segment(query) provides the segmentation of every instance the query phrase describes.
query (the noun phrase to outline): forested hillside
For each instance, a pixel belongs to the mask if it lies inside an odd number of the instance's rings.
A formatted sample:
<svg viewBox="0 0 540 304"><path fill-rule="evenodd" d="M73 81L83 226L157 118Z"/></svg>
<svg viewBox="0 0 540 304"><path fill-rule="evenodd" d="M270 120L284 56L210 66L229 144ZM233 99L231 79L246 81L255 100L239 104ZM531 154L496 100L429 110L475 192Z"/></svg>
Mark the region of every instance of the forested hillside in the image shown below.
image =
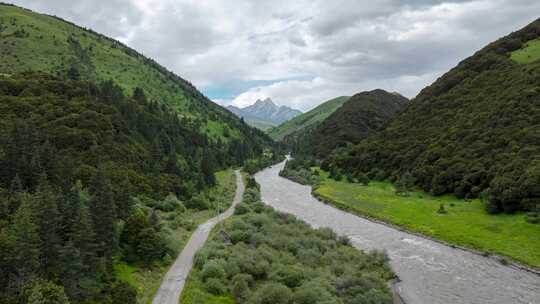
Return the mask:
<svg viewBox="0 0 540 304"><path fill-rule="evenodd" d="M130 257L127 261L149 264L162 259L167 252L153 208L160 208L169 211L182 207L180 201L192 202L187 207L199 209L209 208L206 202L192 197L215 183L214 173L217 169L242 163L244 157L256 156L262 147L255 143L246 143L230 146L213 142L188 119L178 117L175 111L163 104L148 101L143 90L136 88L131 96L125 96L120 88L111 81L96 84L85 81L61 79L38 72L0 77L0 270L0 303L26 302L32 293L55 292L75 303L91 300L105 302L129 288L116 281L112 273L113 260L124 255ZM128 240L119 238L118 230L123 220L127 220L125 228L148 247L119 250L131 244ZM164 204L142 211L142 206L134 207L140 196L149 202L165 200ZM129 229L131 217L135 227Z"/></svg>
<svg viewBox="0 0 540 304"><path fill-rule="evenodd" d="M233 166L264 163L274 156L272 140L262 132L250 127L232 114L211 102L187 82L119 42L53 17L42 15L10 5L0 4L0 299L0 303L63 303L135 303L138 293L134 286L119 278L115 269L118 264L140 267L148 271L168 264L178 248L179 231L187 233L194 224L191 215L212 210L223 197L205 195L216 184L215 171Z"/></svg>
<svg viewBox="0 0 540 304"><path fill-rule="evenodd" d="M181 117L191 119L198 128L212 139L220 139L226 142L232 139L242 140L253 132L247 128L232 114L206 98L191 84L145 56L117 41L88 29L83 28L59 18L36 13L13 5L0 4L0 74L15 74L27 71L42 71L54 76L74 78L96 82L113 79L125 94L130 94L136 88L143 89L149 100L163 103L176 110Z"/></svg>
<svg viewBox="0 0 540 304"><path fill-rule="evenodd" d="M460 197L476 197L482 195L486 199L488 212L513 212L519 210L538 210L540 203L540 66L537 46L540 35L540 19L524 28L492 43L464 61L422 91L405 111L391 122L386 129L370 137L344 152L335 154L326 164L350 173L365 172L371 176L398 180L409 171L414 180L414 184L436 195L452 193Z"/></svg>
<svg viewBox="0 0 540 304"><path fill-rule="evenodd" d="M324 158L335 149L340 147L344 147L351 144L356 144L371 133L378 130L403 109L407 104L408 100L404 97L398 94L390 93L380 89L376 90L358 93L350 98L340 107L319 124L316 128L303 133L290 142L287 137L283 140L288 143L296 154L304 154L313 155L319 158Z"/></svg>
<svg viewBox="0 0 540 304"><path fill-rule="evenodd" d="M349 96L342 96L324 102L310 111L299 115L287 121L276 127L269 130L268 133L275 141L282 141L286 137L288 137L288 142L302 133L312 129L319 124L348 100Z"/></svg>

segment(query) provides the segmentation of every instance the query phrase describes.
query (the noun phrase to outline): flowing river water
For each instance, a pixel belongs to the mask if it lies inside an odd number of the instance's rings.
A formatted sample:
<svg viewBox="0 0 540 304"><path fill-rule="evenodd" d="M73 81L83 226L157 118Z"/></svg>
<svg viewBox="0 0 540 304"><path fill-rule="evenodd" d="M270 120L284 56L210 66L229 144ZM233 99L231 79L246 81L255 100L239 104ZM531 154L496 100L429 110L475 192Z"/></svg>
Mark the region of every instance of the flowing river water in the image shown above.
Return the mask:
<svg viewBox="0 0 540 304"><path fill-rule="evenodd" d="M338 234L349 236L354 246L363 250L383 250L387 252L392 268L401 280L395 287L403 300L409 304L540 304L540 276L527 271L503 265L496 261L461 249L453 248L437 242L398 230L348 213L320 202L311 195L311 187L301 185L279 176L279 171L285 166L284 162L256 173L255 178L261 186L262 200L278 210L292 214L316 227L330 227Z"/></svg>

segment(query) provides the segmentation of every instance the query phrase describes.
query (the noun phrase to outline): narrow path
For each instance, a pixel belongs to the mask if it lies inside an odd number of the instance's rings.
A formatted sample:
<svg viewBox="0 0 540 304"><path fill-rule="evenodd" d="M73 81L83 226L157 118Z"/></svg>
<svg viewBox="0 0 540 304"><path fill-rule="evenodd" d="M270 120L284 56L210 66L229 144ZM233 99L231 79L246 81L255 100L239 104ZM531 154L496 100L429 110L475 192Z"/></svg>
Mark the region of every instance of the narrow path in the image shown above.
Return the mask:
<svg viewBox="0 0 540 304"><path fill-rule="evenodd" d="M232 215L235 207L242 199L244 191L244 186L242 176L238 170L235 171L236 179L236 193L232 205L228 210L200 225L193 234L191 238L165 276L160 287L157 292L152 302L154 304L178 304L181 293L188 275L193 265L193 259L195 254L204 244L208 237L211 230L216 224Z"/></svg>
<svg viewBox="0 0 540 304"><path fill-rule="evenodd" d="M407 304L540 304L540 277L532 273L503 265L491 259L459 249L452 248L437 242L383 225L343 211L320 202L311 195L311 187L301 185L279 176L279 171L284 167L284 162L257 173L255 177L261 188L262 201L278 210L292 214L316 227L330 227L338 234L349 236L354 246L363 250L385 250L390 258L390 264L402 281L397 284L397 291Z"/></svg>

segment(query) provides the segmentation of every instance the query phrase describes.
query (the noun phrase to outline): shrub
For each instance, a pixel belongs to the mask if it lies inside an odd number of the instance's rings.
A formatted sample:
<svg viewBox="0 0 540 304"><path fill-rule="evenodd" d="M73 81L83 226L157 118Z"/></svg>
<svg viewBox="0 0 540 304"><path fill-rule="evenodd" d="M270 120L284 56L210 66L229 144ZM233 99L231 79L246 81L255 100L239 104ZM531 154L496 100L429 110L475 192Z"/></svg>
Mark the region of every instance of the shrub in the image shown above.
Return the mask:
<svg viewBox="0 0 540 304"><path fill-rule="evenodd" d="M242 302L244 301L249 297L250 293L250 288L254 283L253 284L253 279L250 275L246 274L238 274L233 277L232 281L231 292L234 297L238 302Z"/></svg>
<svg viewBox="0 0 540 304"><path fill-rule="evenodd" d="M251 210L247 204L243 203L239 204L235 207L234 215L240 215L245 214L251 212Z"/></svg>
<svg viewBox="0 0 540 304"><path fill-rule="evenodd" d="M362 173L361 173L357 175L358 182L363 185L366 186L368 186L370 181L367 175Z"/></svg>
<svg viewBox="0 0 540 304"><path fill-rule="evenodd" d="M113 304L137 304L137 291L134 287L127 283L123 282L117 282L113 287L111 291L111 299Z"/></svg>
<svg viewBox="0 0 540 304"><path fill-rule="evenodd" d="M201 270L205 265L208 259L208 250L205 248L203 248L196 253L194 257L194 263L195 268Z"/></svg>
<svg viewBox="0 0 540 304"><path fill-rule="evenodd" d="M295 292L293 298L295 304L304 304L323 303L327 304L336 303L340 303L328 290L318 284L314 282L309 282L299 287Z"/></svg>
<svg viewBox="0 0 540 304"><path fill-rule="evenodd" d="M441 203L439 209L437 211L438 214L445 214L448 212L445 209L445 207L443 203Z"/></svg>
<svg viewBox="0 0 540 304"><path fill-rule="evenodd" d="M288 288L282 284L276 283L266 283L252 295L251 302L255 304L289 304L292 299L292 291Z"/></svg>
<svg viewBox="0 0 540 304"><path fill-rule="evenodd" d="M169 212L176 210L180 212L184 212L186 208L185 207L183 203L179 200L178 199L175 194L171 193L159 204L158 204L157 208L162 211Z"/></svg>
<svg viewBox="0 0 540 304"><path fill-rule="evenodd" d="M29 291L27 304L69 304L69 301L64 291L64 288L49 281L37 281Z"/></svg>
<svg viewBox="0 0 540 304"><path fill-rule="evenodd" d="M200 194L193 197L185 202L185 206L190 209L202 210L206 210L210 208L210 203L208 199L202 194Z"/></svg>
<svg viewBox="0 0 540 304"><path fill-rule="evenodd" d="M210 278L206 281L205 286L206 290L210 293L214 295L221 295L226 293L227 292L227 288L223 283L221 280L214 278Z"/></svg>
<svg viewBox="0 0 540 304"><path fill-rule="evenodd" d="M221 264L214 260L211 260L206 263L203 268L201 272L201 277L204 282L211 278L220 279L226 278L225 277L225 272L224 268Z"/></svg>
<svg viewBox="0 0 540 304"><path fill-rule="evenodd" d="M294 288L300 286L304 278L303 269L299 266L282 265L276 269L269 275L269 279L272 281L278 282L283 284L290 288Z"/></svg>

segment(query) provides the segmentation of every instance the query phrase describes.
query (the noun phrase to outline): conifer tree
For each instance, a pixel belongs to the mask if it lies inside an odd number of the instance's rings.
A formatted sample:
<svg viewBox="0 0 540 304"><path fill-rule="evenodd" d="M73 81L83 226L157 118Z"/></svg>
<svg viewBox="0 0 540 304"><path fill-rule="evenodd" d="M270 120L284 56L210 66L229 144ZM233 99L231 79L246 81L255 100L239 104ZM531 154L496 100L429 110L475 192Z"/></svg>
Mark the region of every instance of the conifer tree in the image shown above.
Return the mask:
<svg viewBox="0 0 540 304"><path fill-rule="evenodd" d="M40 260L41 266L45 273L52 276L57 270L59 253L61 244L61 240L59 234L61 219L58 210L57 201L58 197L54 192L45 175L40 178L39 186L35 196L33 208L36 210L38 219L39 231L41 242L41 253Z"/></svg>
<svg viewBox="0 0 540 304"><path fill-rule="evenodd" d="M90 204L90 208L92 216L93 225L96 238L99 255L106 258L110 258L114 254L116 243L115 220L115 205L113 199L113 194L111 182L105 168L100 166L92 184L91 190L92 198Z"/></svg>
<svg viewBox="0 0 540 304"><path fill-rule="evenodd" d="M40 250L41 244L39 230L38 220L34 210L33 198L27 194L21 195L21 205L15 213L10 228L10 242L12 251L10 254L10 260L17 273L18 278L23 283L29 280L35 276L40 266Z"/></svg>
<svg viewBox="0 0 540 304"><path fill-rule="evenodd" d="M131 193L130 189L132 188L128 178L124 178L119 184L119 188L115 195L116 209L118 218L126 220L125 219L130 215L133 204L133 201L130 194Z"/></svg>

